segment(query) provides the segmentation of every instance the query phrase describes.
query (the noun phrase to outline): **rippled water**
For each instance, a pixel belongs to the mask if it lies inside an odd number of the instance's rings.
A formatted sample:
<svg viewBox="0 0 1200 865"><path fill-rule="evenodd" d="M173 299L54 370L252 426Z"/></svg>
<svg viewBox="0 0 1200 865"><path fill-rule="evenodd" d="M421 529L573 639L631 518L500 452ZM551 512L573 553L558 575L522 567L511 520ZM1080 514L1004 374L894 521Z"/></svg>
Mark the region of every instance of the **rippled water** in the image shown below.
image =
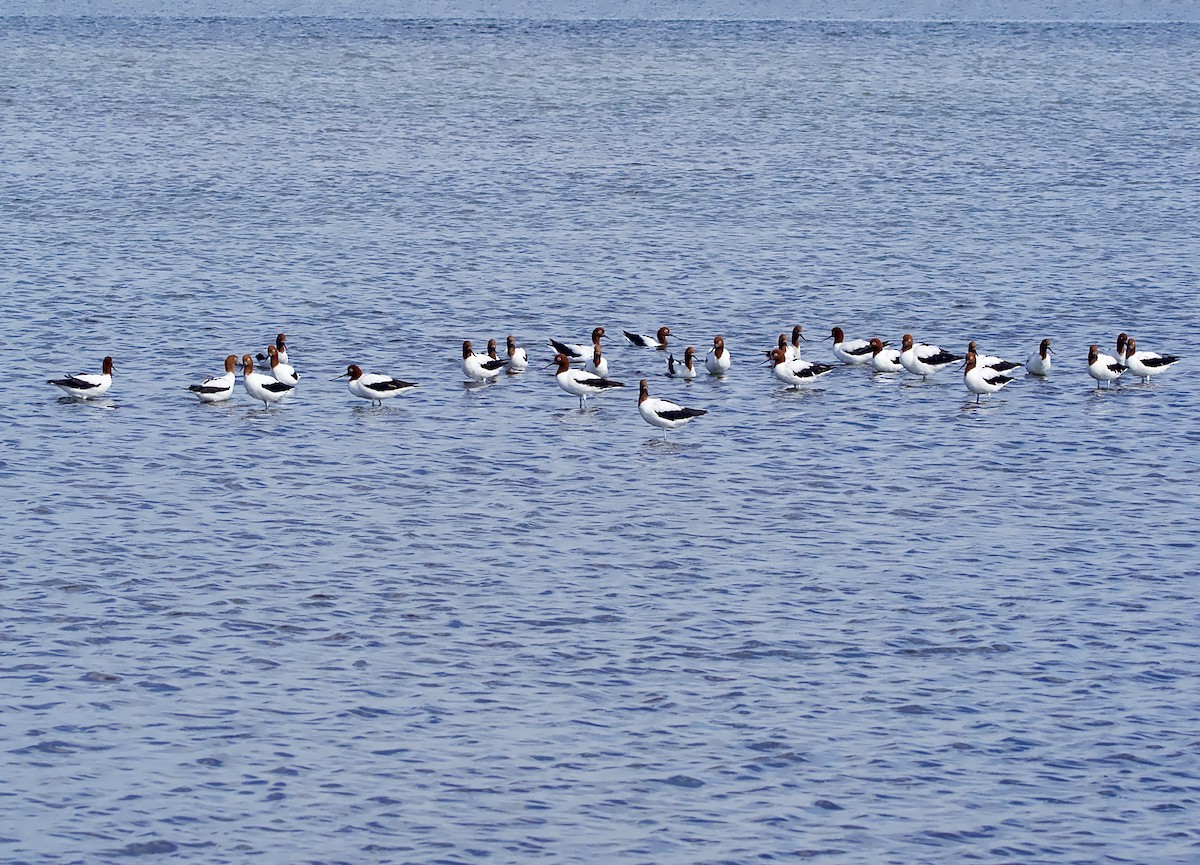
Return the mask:
<svg viewBox="0 0 1200 865"><path fill-rule="evenodd" d="M1195 355L1200 168L1196 25L552 24L0 19L0 229L4 445L1 859L5 862L420 862L1193 862L1200 858L1197 663L1200 402L1190 359L1162 378L1098 393L1084 371L1087 346L1127 329L1146 347ZM1020 379L976 408L953 370L925 384L842 367L809 393L784 392L755 355L796 322L817 338L839 323L853 335L901 336L1024 358L1045 335L1059 352L1049 380ZM542 366L546 337L581 340L595 324L650 332L663 323L698 348L723 333L736 363L726 380L668 381L658 354L613 344L612 375L631 384L582 415ZM240 391L225 405L198 405L185 390L233 352L259 351L282 328L304 380L292 400L267 412ZM462 388L456 346L511 333L532 350L534 367L485 389ZM352 362L421 382L418 392L373 410L330 380ZM634 410L638 380L710 413L665 441ZM106 353L118 362L112 398L94 406L63 401L44 378L97 368Z"/></svg>

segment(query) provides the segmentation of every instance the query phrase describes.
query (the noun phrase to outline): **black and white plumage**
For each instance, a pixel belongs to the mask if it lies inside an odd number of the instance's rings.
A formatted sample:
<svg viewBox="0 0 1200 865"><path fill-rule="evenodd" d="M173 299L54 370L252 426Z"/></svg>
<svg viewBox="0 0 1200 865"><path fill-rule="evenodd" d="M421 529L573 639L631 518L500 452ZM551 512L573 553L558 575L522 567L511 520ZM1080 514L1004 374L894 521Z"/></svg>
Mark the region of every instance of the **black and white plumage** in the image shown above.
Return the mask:
<svg viewBox="0 0 1200 865"><path fill-rule="evenodd" d="M770 354L773 375L779 380L798 390L803 385L810 384L832 371L834 367L830 365L802 360L788 360L786 348L776 348Z"/></svg>
<svg viewBox="0 0 1200 865"><path fill-rule="evenodd" d="M664 440L667 430L677 429L685 425L694 418L707 414L707 410L685 407L668 400L650 397L647 379L640 380L638 408L639 414L647 423L664 430Z"/></svg>
<svg viewBox="0 0 1200 865"><path fill-rule="evenodd" d="M1180 361L1177 356L1163 355L1150 351L1138 351L1135 339L1129 337L1126 347L1127 353L1125 364L1129 371L1135 375L1141 377L1143 383L1147 382L1151 376L1159 374L1169 369Z"/></svg>
<svg viewBox="0 0 1200 865"><path fill-rule="evenodd" d="M964 385L972 393L976 395L977 404L981 395L997 393L1014 379L993 367L979 366L974 352L968 352L965 358Z"/></svg>
<svg viewBox="0 0 1200 865"><path fill-rule="evenodd" d="M718 335L713 338L713 348L709 350L705 358L705 366L710 375L721 376L731 368L731 356L725 346L723 337Z"/></svg>
<svg viewBox="0 0 1200 865"><path fill-rule="evenodd" d="M280 362L284 364L290 364L290 361L286 344L287 338L285 333L278 333L275 342L274 346L279 356ZM268 353L259 353L255 359L260 362L266 363L268 360Z"/></svg>
<svg viewBox="0 0 1200 865"><path fill-rule="evenodd" d="M900 358L900 362L907 371L914 375L920 375L923 380L948 366L963 360L962 356L955 355L935 345L915 343L911 334L903 334Z"/></svg>
<svg viewBox="0 0 1200 865"><path fill-rule="evenodd" d="M603 356L600 344L597 342L593 344L592 353L583 367L584 371L603 378L608 377L609 367L608 359Z"/></svg>
<svg viewBox="0 0 1200 865"><path fill-rule="evenodd" d="M604 327L595 327L591 333L591 343L569 344L552 339L549 340L550 345L555 349L556 353L564 355L572 362L585 361L592 356L593 350L606 335Z"/></svg>
<svg viewBox="0 0 1200 865"><path fill-rule="evenodd" d="M1089 349L1088 362L1088 374L1097 381L1097 389L1103 383L1111 383L1119 378L1126 371L1126 366L1113 356L1100 353L1098 345L1092 344Z"/></svg>
<svg viewBox="0 0 1200 865"><path fill-rule="evenodd" d="M832 350L835 357L844 364L853 365L870 363L873 353L869 339L859 339L847 340L842 327L833 327L829 339L833 339L833 346Z"/></svg>
<svg viewBox="0 0 1200 865"><path fill-rule="evenodd" d="M271 373L277 381L296 388L300 377L294 368L285 362L276 346L269 346L267 350Z"/></svg>
<svg viewBox="0 0 1200 865"><path fill-rule="evenodd" d="M584 409L586 399L590 396L601 394L613 389L624 387L623 383L604 378L584 370L571 368L569 359L564 355L560 353L555 356L554 362L557 366L556 379L560 387L566 392L579 398L580 410Z"/></svg>
<svg viewBox="0 0 1200 865"><path fill-rule="evenodd" d="M997 356L982 354L978 352L976 341L970 341L967 348L967 354L976 354L976 367L985 367L997 370L998 372L1007 373L1024 365L1022 363L1006 360Z"/></svg>
<svg viewBox="0 0 1200 865"><path fill-rule="evenodd" d="M246 391L254 399L262 402L267 407L284 399L294 391L294 386L282 382L271 376L255 371L253 358L248 354L242 356L243 381Z"/></svg>
<svg viewBox="0 0 1200 865"><path fill-rule="evenodd" d="M517 346L513 335L506 336L506 353L509 361L508 370L509 374L515 374L526 370L528 366L528 356L525 349Z"/></svg>
<svg viewBox="0 0 1200 865"><path fill-rule="evenodd" d="M669 327L664 326L659 328L654 336L633 333L628 331L623 331L624 335L629 342L638 347L645 348L650 348L658 350L665 350L668 346L667 338L671 335Z"/></svg>
<svg viewBox="0 0 1200 865"><path fill-rule="evenodd" d="M231 399L236 379L235 372L237 364L237 355L230 354L226 358L224 364L225 374L208 378L199 384L190 386L188 390L196 395L201 402L212 403L222 402Z"/></svg>
<svg viewBox="0 0 1200 865"><path fill-rule="evenodd" d="M695 348L690 346L685 349L683 362L681 363L675 359L673 355L668 356L667 371L667 376L689 380L694 379L698 374L694 364Z"/></svg>
<svg viewBox="0 0 1200 865"><path fill-rule="evenodd" d="M1025 368L1029 374L1040 376L1048 376L1052 369L1051 348L1051 339L1046 338L1041 341L1037 350L1029 356L1025 364Z"/></svg>
<svg viewBox="0 0 1200 865"><path fill-rule="evenodd" d="M76 399L84 400L98 398L107 392L112 386L114 366L112 357L106 356L102 363L102 370L100 374L90 373L68 374L65 378L47 380L47 383L55 385L66 394Z"/></svg>
<svg viewBox="0 0 1200 865"><path fill-rule="evenodd" d="M351 394L357 397L369 400L374 404L382 405L382 401L408 392L417 387L415 383L404 381L384 374L364 373L358 365L352 364L347 366L347 373L337 378L348 378L348 388Z"/></svg>
<svg viewBox="0 0 1200 865"><path fill-rule="evenodd" d="M507 359L476 354L472 349L472 345L470 339L463 342L460 368L465 376L472 381L488 381L496 379L509 363ZM494 340L492 346L494 350Z"/></svg>
<svg viewBox="0 0 1200 865"><path fill-rule="evenodd" d="M900 350L886 347L885 343L878 338L871 338L870 343L872 350L871 366L875 371L883 373L896 373L904 371L904 367L900 364Z"/></svg>

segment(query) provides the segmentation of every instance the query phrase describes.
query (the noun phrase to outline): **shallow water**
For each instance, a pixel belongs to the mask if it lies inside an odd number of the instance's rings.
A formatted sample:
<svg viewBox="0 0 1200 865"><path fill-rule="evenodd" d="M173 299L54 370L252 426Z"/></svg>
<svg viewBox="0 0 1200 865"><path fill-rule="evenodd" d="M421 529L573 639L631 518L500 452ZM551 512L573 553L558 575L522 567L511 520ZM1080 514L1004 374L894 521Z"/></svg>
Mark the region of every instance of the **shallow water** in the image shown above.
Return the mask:
<svg viewBox="0 0 1200 865"><path fill-rule="evenodd" d="M1084 369L1087 346L1129 330L1145 347L1189 355L1196 330L1199 84L1192 71L1196 26L141 21L0 19L0 237L4 428L2 766L0 860L98 863L142 855L187 862L743 862L771 858L842 862L1190 862L1196 860L1199 432L1190 360L1153 382L1097 391ZM1057 369L975 405L952 369L926 383L841 367L808 392L783 391L757 354L796 322L815 340L839 323L853 336L901 336L1024 358L1044 335L1055 339ZM721 332L736 364L725 380L669 381L661 355L613 342L611 375L630 385L582 414L545 369L547 337L581 341L595 324L647 332L662 324L702 351ZM283 406L198 405L184 388L219 369L225 353L258 352L282 328L304 380ZM481 389L462 387L457 345L511 334L532 350L531 370ZM351 362L420 382L417 392L373 409L331 380ZM666 440L636 415L636 381L645 376L654 392L710 411ZM62 400L44 378L97 368L106 353L118 363L111 397L94 406Z"/></svg>

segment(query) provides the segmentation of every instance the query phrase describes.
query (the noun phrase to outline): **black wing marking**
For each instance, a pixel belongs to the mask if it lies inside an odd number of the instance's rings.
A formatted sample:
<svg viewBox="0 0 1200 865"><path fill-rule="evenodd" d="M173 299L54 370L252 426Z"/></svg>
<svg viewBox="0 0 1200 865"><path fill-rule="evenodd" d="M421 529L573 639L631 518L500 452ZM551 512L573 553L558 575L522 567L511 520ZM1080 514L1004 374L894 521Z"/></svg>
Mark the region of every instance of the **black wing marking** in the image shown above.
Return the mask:
<svg viewBox="0 0 1200 865"><path fill-rule="evenodd" d="M89 382L78 378L73 375L68 375L66 378L58 380L48 380L47 383L79 389L89 389L97 387L98 383Z"/></svg>
<svg viewBox="0 0 1200 865"><path fill-rule="evenodd" d="M489 360L482 362L483 368L489 371L492 371L500 369L508 365L510 361L506 360L497 359L495 360Z"/></svg>
<svg viewBox="0 0 1200 865"><path fill-rule="evenodd" d="M214 394L233 389L231 385L223 386L211 386L202 384L200 385L193 385L188 388L191 392L202 394Z"/></svg>
<svg viewBox="0 0 1200 865"><path fill-rule="evenodd" d="M802 378L813 378L833 371L833 366L822 364L813 364L813 365L797 372L795 374Z"/></svg>
<svg viewBox="0 0 1200 865"><path fill-rule="evenodd" d="M1156 358L1141 359L1141 363L1148 368L1158 368L1168 366L1177 362L1179 357L1167 355Z"/></svg>
<svg viewBox="0 0 1200 865"><path fill-rule="evenodd" d="M671 410L654 412L660 417L667 420L684 420L689 418L696 417L706 414L707 410L691 408L680 408Z"/></svg>
<svg viewBox="0 0 1200 865"><path fill-rule="evenodd" d="M415 384L396 379L370 384L366 386L369 390L381 392L388 392L400 390L407 388L415 387Z"/></svg>
<svg viewBox="0 0 1200 865"><path fill-rule="evenodd" d="M563 354L569 358L576 358L582 356L582 355L569 346L563 343L553 339L549 340L552 347L559 353Z"/></svg>
<svg viewBox="0 0 1200 865"><path fill-rule="evenodd" d="M873 348L868 344L845 352L853 356L860 356L873 353ZM883 344L887 346L887 343Z"/></svg>
<svg viewBox="0 0 1200 865"><path fill-rule="evenodd" d="M640 347L647 347L648 343L642 336L627 331L623 331L623 334L634 344Z"/></svg>
<svg viewBox="0 0 1200 865"><path fill-rule="evenodd" d="M603 389L610 388L625 387L624 383L612 380L601 378L594 378L584 382L586 385Z"/></svg>
<svg viewBox="0 0 1200 865"><path fill-rule="evenodd" d="M958 356L944 350L927 357L918 357L918 360L929 365L945 365L963 360L963 356Z"/></svg>
<svg viewBox="0 0 1200 865"><path fill-rule="evenodd" d="M272 381L263 385L264 389L273 393L285 393L295 388L293 386L277 381Z"/></svg>

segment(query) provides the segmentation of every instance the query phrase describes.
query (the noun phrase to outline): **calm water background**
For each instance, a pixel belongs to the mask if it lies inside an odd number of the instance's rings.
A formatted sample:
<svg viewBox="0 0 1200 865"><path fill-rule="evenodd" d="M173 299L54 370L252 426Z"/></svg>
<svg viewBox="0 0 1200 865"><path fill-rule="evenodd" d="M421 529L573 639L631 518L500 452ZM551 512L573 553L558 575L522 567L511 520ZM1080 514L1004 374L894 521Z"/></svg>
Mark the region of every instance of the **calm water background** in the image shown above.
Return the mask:
<svg viewBox="0 0 1200 865"><path fill-rule="evenodd" d="M1147 347L1195 355L1200 151L1197 25L652 24L0 19L0 289L3 443L0 861L473 862L1089 862L1200 861L1198 647L1200 403L1191 360L1161 379L1097 394L1085 372L1086 347L1128 329ZM841 368L810 393L783 392L754 354L793 324L966 346L1024 358L1044 335L1054 337L1058 366L1050 380L1021 379L976 409L953 370L925 385ZM721 332L735 357L730 376L686 385L662 377L662 356L613 344L612 376L711 411L667 443L635 413L636 386L582 415L540 364L546 337L581 339L594 325L649 331L664 323L702 350ZM183 387L217 371L226 352L259 351L284 329L304 381L283 407L196 404ZM514 333L536 361L526 374L468 392L456 367L458 342ZM352 362L421 382L416 394L373 410L329 380ZM63 402L45 377L96 368L105 353L117 358L117 383L102 406Z"/></svg>

